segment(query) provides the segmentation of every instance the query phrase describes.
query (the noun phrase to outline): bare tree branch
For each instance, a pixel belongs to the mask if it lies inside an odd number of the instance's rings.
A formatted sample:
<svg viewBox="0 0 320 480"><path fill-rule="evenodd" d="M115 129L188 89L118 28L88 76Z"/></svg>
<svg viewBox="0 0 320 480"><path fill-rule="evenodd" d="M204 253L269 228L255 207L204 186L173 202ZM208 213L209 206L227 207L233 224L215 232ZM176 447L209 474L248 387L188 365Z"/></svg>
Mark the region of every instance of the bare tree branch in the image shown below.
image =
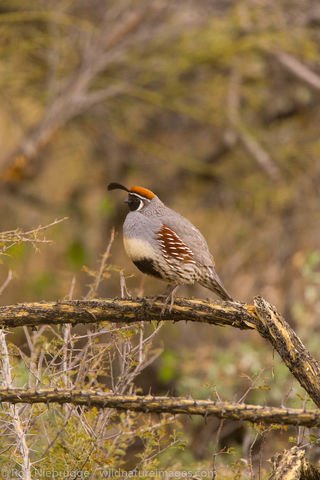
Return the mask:
<svg viewBox="0 0 320 480"><path fill-rule="evenodd" d="M320 76L315 73L295 57L285 52L281 51L275 51L274 55L278 62L298 78L307 84L311 87L319 91L320 89Z"/></svg>
<svg viewBox="0 0 320 480"><path fill-rule="evenodd" d="M23 477L27 480L31 480L31 468L30 453L26 438L26 429L22 421L19 413L19 409L17 406L10 403L8 406L8 416L10 420L4 422L9 425L11 424L15 433L19 455L17 462L21 467ZM12 375L12 369L11 369L9 352L6 340L6 332L3 330L0 331L0 354L1 352L0 361L1 366L0 377L0 386L7 388L11 388L13 382ZM10 269L6 280L0 288L0 296L13 278L11 270ZM2 415L6 413L5 408L1 408Z"/></svg>
<svg viewBox="0 0 320 480"><path fill-rule="evenodd" d="M16 438L19 455L17 462L21 467L24 479L31 480L31 468L30 453L26 438L26 429L20 417L19 408L11 402L8 402L8 418L7 423L12 425ZM2 330L0 333L0 342L1 364L2 366L0 383L8 389L12 386L12 375L8 349L6 339L6 333ZM2 414L7 411L5 409Z"/></svg>
<svg viewBox="0 0 320 480"><path fill-rule="evenodd" d="M68 217L65 217L54 221L44 226L39 226L31 230L25 232L19 229L12 230L3 232L0 232L0 255L4 253L8 250L15 245L28 242L35 246L39 243L51 243L51 240L47 240L44 236L44 231L51 227L56 225L68 219ZM0 295L2 292L0 289Z"/></svg>
<svg viewBox="0 0 320 480"><path fill-rule="evenodd" d="M74 389L43 389L35 390L19 388L0 389L0 401L14 403L52 403L80 405L102 408L113 408L117 410L126 410L150 413L166 413L211 416L225 419L247 421L255 423L288 425L301 425L309 427L320 425L320 410L311 410L269 407L225 402L216 402L209 400L197 400L180 397L173 397L126 395L118 395L92 390L83 391Z"/></svg>
<svg viewBox="0 0 320 480"><path fill-rule="evenodd" d="M276 310L276 309L261 297L256 297L255 302L256 310L259 321L256 325L258 332L269 341L279 354L291 372L299 382L301 386L305 389L316 404L320 406L320 363L314 359L303 344L300 339L289 325Z"/></svg>
<svg viewBox="0 0 320 480"><path fill-rule="evenodd" d="M319 471L308 462L305 457L305 449L295 446L290 449L286 450L280 454L276 455L273 459L273 465L272 480L295 480L306 479L315 480L319 478Z"/></svg>
<svg viewBox="0 0 320 480"><path fill-rule="evenodd" d="M263 147L259 142L250 132L247 126L243 122L240 112L240 75L238 70L235 69L231 74L229 84L229 92L227 102L228 109L227 110L230 123L235 133L245 148L260 167L273 180L278 180L281 176L281 172L278 166L271 157L269 153Z"/></svg>
<svg viewBox="0 0 320 480"><path fill-rule="evenodd" d="M81 323L85 324L105 321L128 324L143 321L161 320L168 321L191 321L224 326L229 325L242 329L253 329L256 320L249 311L255 307L243 305L239 303L215 302L210 302L202 300L176 299L171 314L167 311L161 315L163 303L152 298L138 298L136 299L119 299L69 300L58 302L23 303L9 306L0 306L0 327L38 326L44 323L50 325L69 323L76 325Z"/></svg>
<svg viewBox="0 0 320 480"><path fill-rule="evenodd" d="M99 90L92 90L92 84L95 78L113 62L120 58L124 58L127 54L128 47L132 45L133 41L132 34L138 34L144 22L148 17L158 13L161 8L150 5L133 12L123 12L123 20L108 25L106 18L101 22L100 29L89 37L78 69L63 82L64 86L47 107L41 120L27 133L20 143L15 152L3 161L0 170L0 183L4 184L13 185L22 178L26 178L35 172L34 160L40 150L50 139L55 132L69 121L97 103L120 94L128 89L128 85L122 82Z"/></svg>
<svg viewBox="0 0 320 480"><path fill-rule="evenodd" d="M241 329L256 329L262 337L268 340L278 353L291 372L317 405L320 406L320 365L311 355L296 334L280 315L273 306L260 297L256 297L254 305L245 305L234 302L218 302L212 303L200 300L192 300L176 299L171 313L167 312L161 314L163 306L162 302L145 299L116 299L52 302L21 304L0 307L0 327L15 327L24 325L37 326L43 323L50 324L57 324L70 323L74 325L81 323L85 324L106 321L129 324L144 321L160 320L171 321L190 321L223 326L231 326Z"/></svg>
<svg viewBox="0 0 320 480"><path fill-rule="evenodd" d="M99 269L96 276L95 275L94 281L90 287L85 299L93 298L97 293L99 285L100 285L102 279L105 272L107 262L108 258L109 260L111 247L113 243L115 235L115 231L114 226L111 230L110 239L106 249L102 257Z"/></svg>

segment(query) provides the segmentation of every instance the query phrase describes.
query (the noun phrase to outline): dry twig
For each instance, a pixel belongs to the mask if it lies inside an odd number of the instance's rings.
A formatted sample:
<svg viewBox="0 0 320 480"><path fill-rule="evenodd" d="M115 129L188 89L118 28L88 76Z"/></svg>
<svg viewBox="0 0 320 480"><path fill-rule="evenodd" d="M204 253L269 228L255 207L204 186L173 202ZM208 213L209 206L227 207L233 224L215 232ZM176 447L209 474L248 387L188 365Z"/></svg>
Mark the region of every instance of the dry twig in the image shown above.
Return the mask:
<svg viewBox="0 0 320 480"><path fill-rule="evenodd" d="M24 480L31 480L31 464L29 450L26 439L26 431L19 414L19 407L11 402L8 403L8 415L9 419L7 423L12 425L17 442L17 449L19 453L19 459L16 460L21 468ZM1 378L0 382L4 388L10 389L13 384L12 377L9 353L6 340L6 333L2 328L0 331L0 344ZM1 286L0 293L1 294L12 279L12 273L10 270L7 278L3 285ZM4 415L3 410L0 414Z"/></svg>
<svg viewBox="0 0 320 480"><path fill-rule="evenodd" d="M48 240L44 237L44 233L47 229L60 223L68 219L68 217L64 217L54 221L44 226L40 226L24 232L20 229L18 229L2 232L0 234L0 255L4 253L8 250L15 245L23 243L31 243L35 247L40 243L50 243L53 241Z"/></svg>
<svg viewBox="0 0 320 480"><path fill-rule="evenodd" d="M314 89L320 91L320 76L315 73L299 60L293 56L285 52L281 51L275 51L274 55L278 62L289 71L298 78Z"/></svg>
<svg viewBox="0 0 320 480"><path fill-rule="evenodd" d="M227 110L230 123L235 133L247 151L260 167L273 180L277 180L281 177L281 173L279 167L271 157L269 153L252 134L242 120L240 112L240 87L241 83L239 71L235 69L230 76L229 87L229 94L227 100L228 109Z"/></svg>

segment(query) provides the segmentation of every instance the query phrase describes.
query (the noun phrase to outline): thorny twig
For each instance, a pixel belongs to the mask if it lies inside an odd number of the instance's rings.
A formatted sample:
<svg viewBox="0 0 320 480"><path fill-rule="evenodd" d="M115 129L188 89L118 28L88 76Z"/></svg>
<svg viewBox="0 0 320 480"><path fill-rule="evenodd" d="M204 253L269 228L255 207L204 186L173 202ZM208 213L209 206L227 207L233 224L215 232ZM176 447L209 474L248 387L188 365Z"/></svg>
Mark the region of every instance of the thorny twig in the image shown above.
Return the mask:
<svg viewBox="0 0 320 480"><path fill-rule="evenodd" d="M54 221L49 224L32 229L28 231L24 232L20 229L11 230L0 233L0 255L7 251L15 245L22 243L31 243L34 247L39 243L52 243L52 241L42 237L39 238L39 234L43 234L43 231L64 221L68 219L68 217L65 217Z"/></svg>
<svg viewBox="0 0 320 480"><path fill-rule="evenodd" d="M30 356L16 346L15 350L30 373L28 383L29 389L37 389L43 384L57 388L67 388L73 391L75 387L88 389L92 388L96 389L101 386L100 377L110 378L111 388L116 393L135 394L134 378L159 355L159 351L150 351L151 342L162 327L157 328L144 338L144 329L142 323L139 327L126 325L109 328L97 326L98 331L90 331L85 334L72 334L72 324L68 323L57 329L49 325L38 325L38 329L31 332L26 325L24 329ZM46 409L39 417L46 444L44 451L38 452L43 460L66 429L72 417L78 416L77 423L87 437L92 437L99 447L103 448L106 430L111 443L110 454L123 442L123 435L134 430L134 419L137 414L128 411L120 423L118 434L114 435L107 428L115 412L112 408L99 410L92 424L92 416L87 417L87 409L67 403L63 409L50 408L50 414L57 418L56 423L57 427L53 432L45 421ZM110 240L93 283L88 294L93 296L97 291L107 267L107 262L114 237L114 230L112 230ZM20 414L22 424L35 426L38 419L30 414L35 410L26 404L21 409L13 402L10 406L12 417L16 413ZM26 450L27 445L23 437L19 440L26 462L25 469L31 468L30 454L32 449ZM122 368L122 378L114 373L112 364L117 356ZM73 277L67 301L72 301L75 284L75 278ZM152 430L159 429L168 422L165 416ZM12 278L13 273L9 272L8 278L0 289L1 293ZM24 233L24 238L28 235L37 235L38 228ZM47 330L50 335L50 343L43 335ZM84 458L90 458L90 453L87 449L84 453ZM12 387L10 381L2 386L7 389ZM18 230L5 233L17 236ZM107 334L109 341L102 341ZM41 231L47 227L40 227ZM61 417L63 422L61 427Z"/></svg>
<svg viewBox="0 0 320 480"><path fill-rule="evenodd" d="M19 460L15 460L21 468L22 473L24 480L31 480L31 465L29 449L26 439L26 430L21 420L19 413L19 408L16 404L8 403L8 415L10 418L9 423L12 424L17 442L17 449L19 453ZM0 346L1 354L0 359L2 366L1 370L2 376L1 382L4 388L12 388L13 384L9 353L6 341L6 333L2 328L0 331ZM7 278L1 287L0 292L3 293L4 289L10 282L12 278L12 272L9 271Z"/></svg>
<svg viewBox="0 0 320 480"><path fill-rule="evenodd" d="M109 260L111 248L115 237L115 231L114 227L112 227L110 235L110 239L106 249L103 255L101 260L99 269L97 274L91 286L90 287L88 292L84 298L87 299L93 298L97 293L98 289L106 269L106 265L108 258Z"/></svg>

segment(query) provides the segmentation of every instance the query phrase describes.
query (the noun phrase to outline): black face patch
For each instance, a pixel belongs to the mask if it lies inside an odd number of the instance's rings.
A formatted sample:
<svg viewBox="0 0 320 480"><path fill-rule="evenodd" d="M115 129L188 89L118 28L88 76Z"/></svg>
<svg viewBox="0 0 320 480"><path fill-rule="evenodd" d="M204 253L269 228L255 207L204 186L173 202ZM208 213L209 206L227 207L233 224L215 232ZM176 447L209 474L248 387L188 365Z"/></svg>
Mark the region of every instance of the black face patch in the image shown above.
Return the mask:
<svg viewBox="0 0 320 480"><path fill-rule="evenodd" d="M153 261L149 259L145 258L144 259L133 261L133 262L140 271L146 274L151 275L158 278L162 278L161 274L155 269Z"/></svg>
<svg viewBox="0 0 320 480"><path fill-rule="evenodd" d="M130 211L135 211L139 209L139 208L143 202L139 197L133 194L129 194L128 196L128 200L127 201Z"/></svg>

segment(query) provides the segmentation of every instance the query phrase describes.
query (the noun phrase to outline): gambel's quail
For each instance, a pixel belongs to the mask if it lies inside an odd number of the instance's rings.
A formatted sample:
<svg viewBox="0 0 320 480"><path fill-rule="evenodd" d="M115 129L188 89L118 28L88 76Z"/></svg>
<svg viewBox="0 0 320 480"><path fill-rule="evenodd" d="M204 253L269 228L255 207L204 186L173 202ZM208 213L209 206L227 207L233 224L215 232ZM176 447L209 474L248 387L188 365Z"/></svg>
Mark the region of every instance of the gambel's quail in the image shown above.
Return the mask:
<svg viewBox="0 0 320 480"><path fill-rule="evenodd" d="M178 285L198 283L214 292L222 299L228 301L234 301L224 287L214 267L214 262L205 239L196 227L188 220L173 210L169 208L151 191L142 187L134 186L129 189L118 183L110 183L107 190L121 189L128 192L127 202L130 211L127 215L123 227L123 239L126 252L138 269L143 272L168 282L172 289L166 303L171 297L171 308L173 304L173 294Z"/></svg>

